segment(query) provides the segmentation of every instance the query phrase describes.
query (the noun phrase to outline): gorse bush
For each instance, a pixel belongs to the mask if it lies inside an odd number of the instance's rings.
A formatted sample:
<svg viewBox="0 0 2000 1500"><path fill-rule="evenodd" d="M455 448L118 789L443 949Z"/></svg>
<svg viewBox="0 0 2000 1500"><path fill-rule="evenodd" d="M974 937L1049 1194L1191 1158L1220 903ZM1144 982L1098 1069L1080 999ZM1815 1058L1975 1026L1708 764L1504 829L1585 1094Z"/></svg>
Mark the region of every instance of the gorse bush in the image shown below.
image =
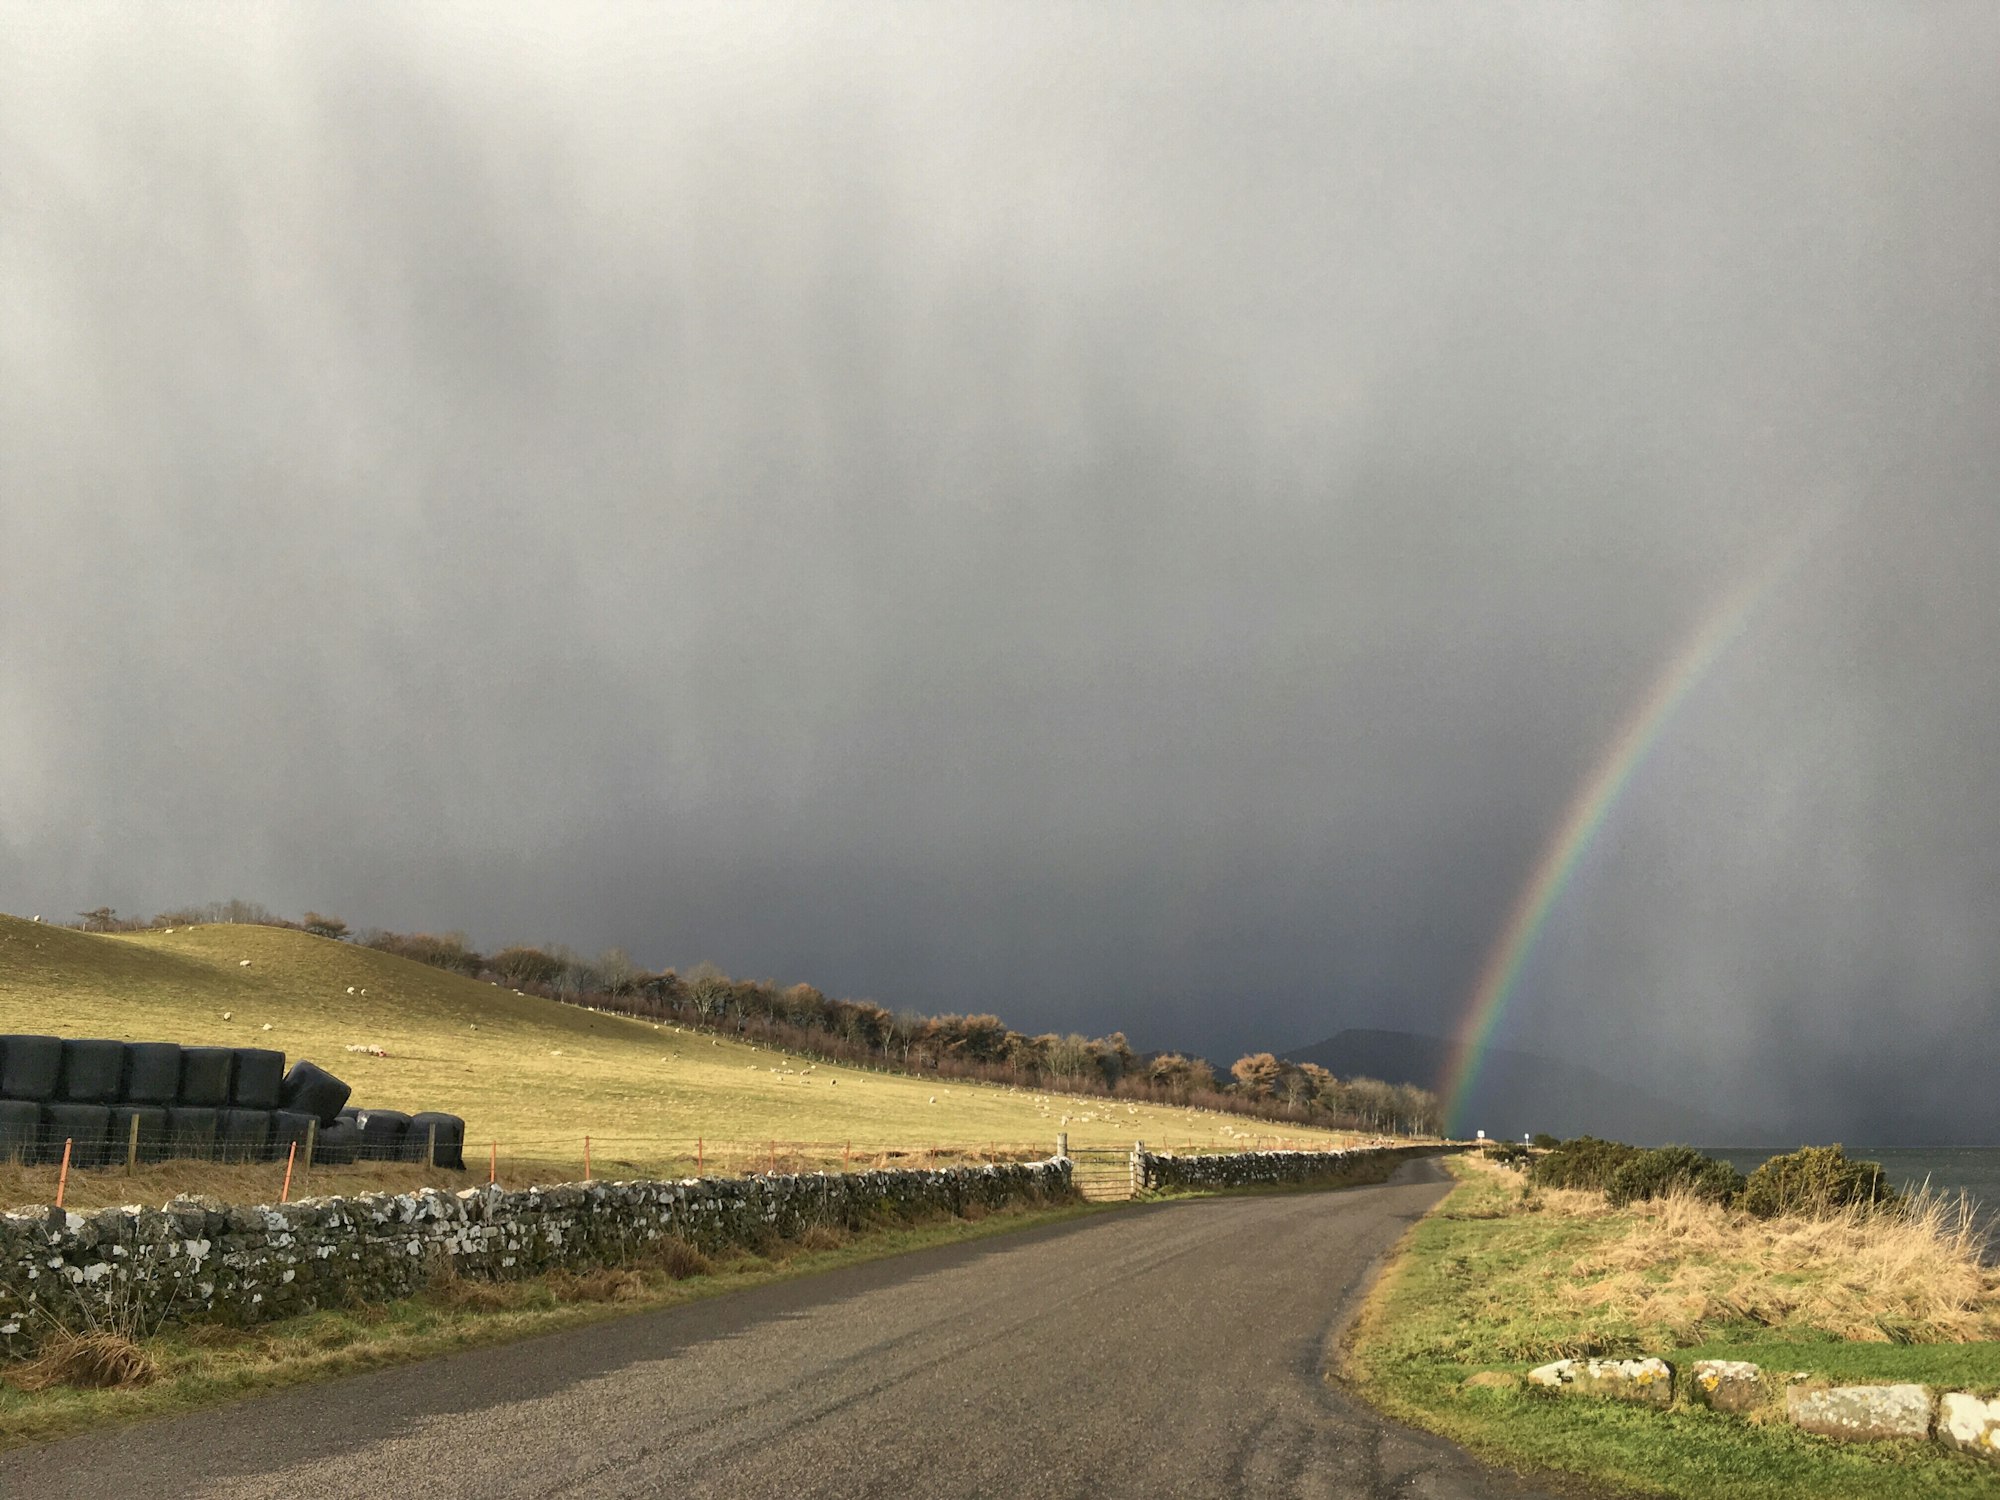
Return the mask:
<svg viewBox="0 0 2000 1500"><path fill-rule="evenodd" d="M1741 1207L1763 1219L1782 1215L1822 1217L1854 1207L1893 1206L1898 1200L1878 1163L1847 1159L1840 1144L1824 1147L1805 1147L1798 1151L1772 1157L1751 1174L1742 1192Z"/></svg>
<svg viewBox="0 0 2000 1500"><path fill-rule="evenodd" d="M1616 1168L1605 1187L1606 1197L1615 1208L1680 1192L1719 1205L1733 1202L1743 1190L1746 1179L1732 1165L1704 1155L1690 1147L1677 1145L1639 1151Z"/></svg>
<svg viewBox="0 0 2000 1500"><path fill-rule="evenodd" d="M1536 1160L1530 1172L1531 1182L1540 1187L1603 1191L1607 1190L1614 1175L1632 1159L1643 1154L1640 1148L1587 1136L1581 1136L1561 1143Z"/></svg>
<svg viewBox="0 0 2000 1500"><path fill-rule="evenodd" d="M1530 1182L1539 1187L1602 1191L1611 1207L1680 1195L1719 1205L1738 1207L1758 1218L1835 1216L1854 1208L1893 1207L1899 1202L1878 1163L1848 1160L1841 1146L1810 1147L1769 1159L1746 1179L1734 1166L1681 1145L1647 1149L1585 1136L1562 1142L1544 1153L1530 1167Z"/></svg>

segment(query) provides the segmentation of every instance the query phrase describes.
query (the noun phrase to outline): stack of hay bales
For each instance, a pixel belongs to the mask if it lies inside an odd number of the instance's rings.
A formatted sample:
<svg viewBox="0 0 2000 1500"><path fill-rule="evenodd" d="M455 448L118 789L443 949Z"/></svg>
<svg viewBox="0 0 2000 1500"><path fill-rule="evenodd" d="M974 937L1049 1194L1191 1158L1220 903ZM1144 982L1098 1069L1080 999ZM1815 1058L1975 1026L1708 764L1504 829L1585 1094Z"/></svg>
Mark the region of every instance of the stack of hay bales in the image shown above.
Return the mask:
<svg viewBox="0 0 2000 1500"><path fill-rule="evenodd" d="M281 1159L316 1135L316 1159L334 1163L364 1159L426 1161L435 1142L435 1164L462 1169L463 1121L456 1116L347 1109L350 1086L306 1059L286 1070L284 1053L276 1050L17 1035L0 1035L0 1159L42 1164L58 1159L68 1141L72 1164L85 1169L123 1160L136 1135L139 1160L150 1162L179 1158L255 1161Z"/></svg>

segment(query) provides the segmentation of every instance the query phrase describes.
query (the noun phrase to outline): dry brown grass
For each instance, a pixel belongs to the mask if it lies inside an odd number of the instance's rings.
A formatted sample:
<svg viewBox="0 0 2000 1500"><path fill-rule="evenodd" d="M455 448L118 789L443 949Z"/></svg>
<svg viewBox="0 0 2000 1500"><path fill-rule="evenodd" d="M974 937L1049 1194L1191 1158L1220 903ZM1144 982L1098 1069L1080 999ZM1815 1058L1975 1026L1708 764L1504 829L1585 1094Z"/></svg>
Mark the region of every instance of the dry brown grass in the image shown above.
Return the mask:
<svg viewBox="0 0 2000 1500"><path fill-rule="evenodd" d="M646 1298L651 1293L646 1278L637 1271L626 1269L605 1269L582 1274L560 1272L552 1273L545 1279L558 1303L592 1302L596 1303L634 1301Z"/></svg>
<svg viewBox="0 0 2000 1500"><path fill-rule="evenodd" d="M467 1278L461 1275L454 1258L448 1255L434 1255L428 1263L425 1296L437 1305L455 1310L500 1311L516 1305L520 1299L518 1290L513 1286L488 1280Z"/></svg>
<svg viewBox="0 0 2000 1500"><path fill-rule="evenodd" d="M678 1236L666 1236L650 1245L641 1259L645 1267L656 1270L677 1281L712 1274L717 1267L711 1258Z"/></svg>
<svg viewBox="0 0 2000 1500"><path fill-rule="evenodd" d="M1648 1337L1688 1343L1715 1326L1740 1323L1856 1341L1937 1343L2000 1339L2000 1270L1983 1265L1972 1211L1963 1200L1921 1195L1888 1212L1851 1209L1828 1217L1760 1219L1680 1195L1612 1210L1597 1193L1556 1190L1519 1195L1519 1176L1476 1163L1471 1169L1503 1179L1509 1214L1539 1214L1545 1223L1572 1221L1577 1234L1556 1236L1568 1248L1495 1285L1494 1296L1518 1299L1525 1289L1545 1313L1583 1329L1621 1323Z"/></svg>
<svg viewBox="0 0 2000 1500"><path fill-rule="evenodd" d="M69 1173L64 1199L66 1209L81 1212L134 1203L157 1205L181 1194L208 1196L235 1203L277 1203L286 1171L283 1163L230 1164L194 1161L176 1161L141 1166L128 1175L122 1167ZM485 1182L485 1173L455 1172L402 1163L361 1163L294 1171L290 1197L349 1195L366 1192L408 1192L427 1185L453 1190ZM57 1167L0 1162L0 1205L52 1203L57 1183Z"/></svg>
<svg viewBox="0 0 2000 1500"><path fill-rule="evenodd" d="M61 1332L47 1341L35 1358L6 1371L6 1382L25 1392L36 1392L58 1387L101 1389L138 1387L150 1383L158 1373L154 1360L132 1340L107 1330L79 1333Z"/></svg>
<svg viewBox="0 0 2000 1500"><path fill-rule="evenodd" d="M848 1243L849 1237L845 1232L836 1227L824 1225L812 1225L798 1237L797 1245L800 1250L811 1252L822 1252L840 1249Z"/></svg>

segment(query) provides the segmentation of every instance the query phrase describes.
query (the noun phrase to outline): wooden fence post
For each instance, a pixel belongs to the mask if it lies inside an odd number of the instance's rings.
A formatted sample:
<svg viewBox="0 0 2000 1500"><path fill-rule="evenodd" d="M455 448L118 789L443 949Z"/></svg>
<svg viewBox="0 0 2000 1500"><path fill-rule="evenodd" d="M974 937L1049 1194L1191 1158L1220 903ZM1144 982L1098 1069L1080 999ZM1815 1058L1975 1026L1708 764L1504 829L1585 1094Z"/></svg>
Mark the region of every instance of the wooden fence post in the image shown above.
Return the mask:
<svg viewBox="0 0 2000 1500"><path fill-rule="evenodd" d="M1060 1158L1065 1158L1069 1155L1068 1132L1059 1132L1056 1139L1056 1155Z"/></svg>
<svg viewBox="0 0 2000 1500"><path fill-rule="evenodd" d="M128 1134L126 1161L126 1172L128 1176L135 1172L137 1163L140 1127L140 1114L135 1110L132 1117Z"/></svg>
<svg viewBox="0 0 2000 1500"><path fill-rule="evenodd" d="M1131 1190L1133 1196L1138 1196L1146 1187L1146 1173L1144 1159L1145 1151L1143 1141L1135 1139L1130 1160Z"/></svg>
<svg viewBox="0 0 2000 1500"><path fill-rule="evenodd" d="M584 1138L584 1180L587 1184L591 1179L591 1167L590 1138L587 1134Z"/></svg>
<svg viewBox="0 0 2000 1500"><path fill-rule="evenodd" d="M497 1184L497 1139L490 1143L489 1176L489 1185Z"/></svg>
<svg viewBox="0 0 2000 1500"><path fill-rule="evenodd" d="M60 1169L55 1199L55 1207L61 1209L64 1205L67 1178L69 1173L74 1138L66 1138Z"/></svg>
<svg viewBox="0 0 2000 1500"><path fill-rule="evenodd" d="M318 1117L309 1120L305 1140L304 1160L303 1165L309 1174L314 1164L318 1126Z"/></svg>
<svg viewBox="0 0 2000 1500"><path fill-rule="evenodd" d="M428 1128L426 1154L426 1167L432 1169L436 1168L436 1158L437 1126L434 1121Z"/></svg>
<svg viewBox="0 0 2000 1500"><path fill-rule="evenodd" d="M295 1138L290 1144L285 1174L281 1190L281 1204L289 1202L289 1193L298 1151L298 1143Z"/></svg>

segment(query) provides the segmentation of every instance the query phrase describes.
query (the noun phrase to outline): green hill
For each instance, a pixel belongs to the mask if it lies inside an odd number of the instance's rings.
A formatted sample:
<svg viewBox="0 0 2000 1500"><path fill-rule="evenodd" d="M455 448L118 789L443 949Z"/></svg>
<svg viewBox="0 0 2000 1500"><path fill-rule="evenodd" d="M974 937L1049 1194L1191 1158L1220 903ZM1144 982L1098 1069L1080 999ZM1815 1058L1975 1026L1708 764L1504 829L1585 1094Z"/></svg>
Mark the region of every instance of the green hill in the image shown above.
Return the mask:
<svg viewBox="0 0 2000 1500"><path fill-rule="evenodd" d="M317 1062L353 1084L355 1104L448 1111L467 1119L469 1157L497 1141L502 1160L577 1161L588 1133L600 1172L683 1164L703 1137L710 1165L748 1165L766 1143L818 1143L801 1158L911 1148L1052 1147L1057 1131L1067 1129L1073 1146L1149 1143L1241 1144L1263 1129L1274 1142L1281 1127L1200 1111L876 1073L803 1060L696 1032L561 1005L363 948L284 929L231 924L99 936L0 915L0 1031L277 1048ZM1335 1143L1333 1134L1283 1126L1284 1139ZM344 1049L378 1047L384 1057Z"/></svg>

